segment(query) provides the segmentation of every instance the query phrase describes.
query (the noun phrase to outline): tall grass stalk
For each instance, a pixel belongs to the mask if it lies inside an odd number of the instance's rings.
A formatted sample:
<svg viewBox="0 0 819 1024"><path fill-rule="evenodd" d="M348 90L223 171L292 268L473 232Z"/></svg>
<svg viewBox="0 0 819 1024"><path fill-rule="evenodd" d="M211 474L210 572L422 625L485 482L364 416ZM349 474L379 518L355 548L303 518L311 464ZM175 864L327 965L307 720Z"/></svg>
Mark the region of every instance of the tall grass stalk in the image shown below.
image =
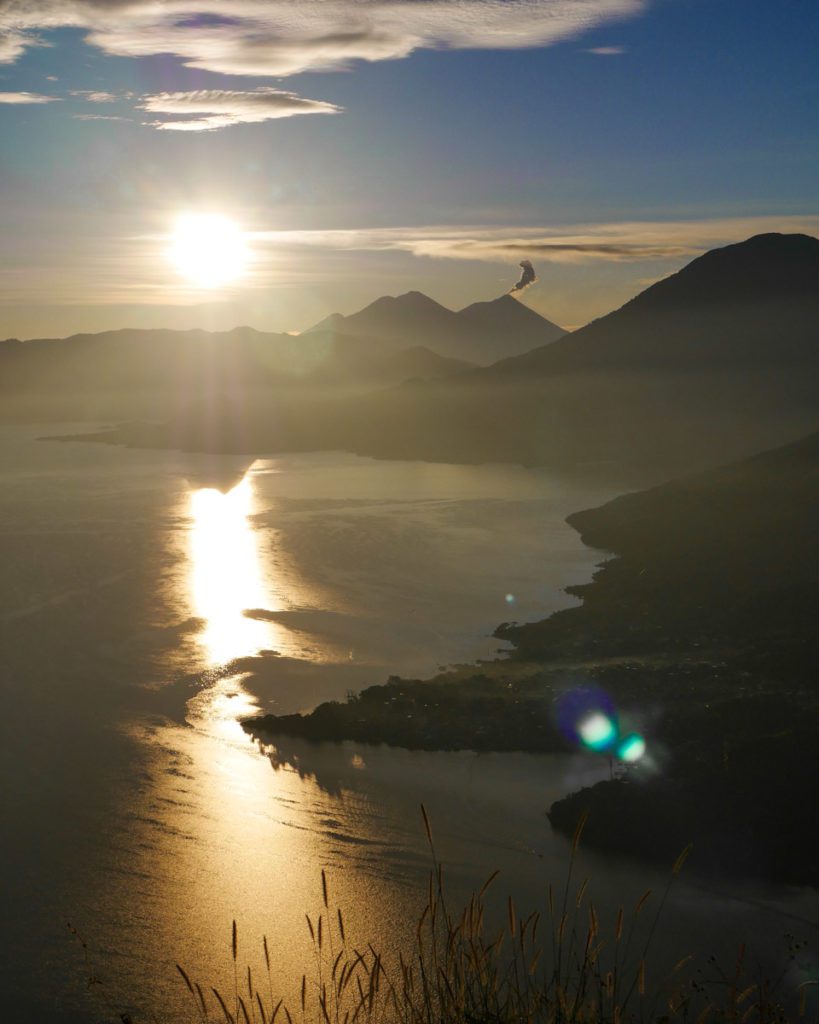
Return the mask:
<svg viewBox="0 0 819 1024"><path fill-rule="evenodd" d="M689 851L678 858L642 941L639 923L652 895L644 892L629 916L620 907L609 930L600 921L585 879L573 887L577 853L585 821L575 831L559 906L551 883L547 889L546 921L538 910L522 918L509 897L502 923L489 927L485 899L498 874L494 872L455 917L450 913L445 897L444 878L426 811L421 808L432 861L426 904L414 928L409 927L405 936L391 937L401 951L389 961L372 943L356 946L349 938L342 906L335 905L327 872L321 872L321 909L317 916L305 915L314 963L302 973L298 1012L276 995L275 956L265 935L262 946L266 980L260 985L250 966L242 970L243 990L239 984L239 929L234 920L231 935L233 998L212 986L203 986L181 965L176 966L192 1005L190 1024L294 1024L294 1018L305 1024L663 1024L674 1021L696 1024L786 1024L807 1020L807 987L796 994L799 1004L790 1016L780 1003L785 971L772 980L748 969L744 946L731 970L722 971L712 957L701 970L689 956L683 956L665 978L654 980L649 973L650 954L670 892ZM90 988L102 991L100 980L92 974L83 942ZM792 941L791 962L800 945ZM131 1023L128 1014L115 1018ZM293 979L282 979L290 990Z"/></svg>
<svg viewBox="0 0 819 1024"><path fill-rule="evenodd" d="M577 852L585 822L581 821L574 836L559 908L549 886L547 944L543 944L540 912L519 916L510 897L503 924L489 932L484 899L498 872L493 874L456 917L448 912L442 867L435 850L428 815L421 809L432 861L426 905L394 962L387 960L372 943L360 948L349 942L342 908L333 904L328 875L321 871L321 913L306 918L315 965L302 976L299 1011L302 1024L617 1024L680 1021L702 1024L781 1024L789 1019L776 997L777 985L748 978L741 954L732 973L708 981L694 972L690 956L682 958L664 980L654 982L648 975L649 956L668 896L689 851L685 850L673 868L644 939L637 944L639 918L651 899L650 891L641 897L628 919L620 908L609 933L601 924L585 880L573 888ZM202 1024L292 1024L293 1018L285 1000L275 998L268 937L262 941L267 982L263 993L247 970L247 1002L238 989L238 940L235 922L232 938L235 994L233 1010L215 987L212 1004L181 965L178 969L193 1003L195 1018Z"/></svg>

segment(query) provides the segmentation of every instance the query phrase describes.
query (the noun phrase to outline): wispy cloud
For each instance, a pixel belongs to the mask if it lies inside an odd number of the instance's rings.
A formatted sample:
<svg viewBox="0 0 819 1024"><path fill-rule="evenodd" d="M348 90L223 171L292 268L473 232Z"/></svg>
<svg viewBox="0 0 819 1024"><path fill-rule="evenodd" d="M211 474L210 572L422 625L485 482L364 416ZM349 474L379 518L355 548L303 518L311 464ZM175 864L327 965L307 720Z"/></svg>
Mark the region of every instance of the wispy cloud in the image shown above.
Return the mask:
<svg viewBox="0 0 819 1024"><path fill-rule="evenodd" d="M84 121L122 121L126 119L121 116L115 115L91 114L85 114L81 113L70 115L74 119Z"/></svg>
<svg viewBox="0 0 819 1024"><path fill-rule="evenodd" d="M318 282L331 283L341 296L350 289L350 275L365 265L373 288L395 284L396 276L387 256L392 253L465 261L476 260L504 266L503 276L478 275L476 280L513 281L517 263L529 257L538 268L552 316L561 323L578 325L602 314L706 250L768 231L819 233L819 215L583 224L567 226L513 227L414 227L336 231L262 231L249 233L250 274L225 290L219 300L237 301L237 317L250 301L265 304L272 288L307 290ZM42 231L29 232L32 249L26 259L0 269L0 304L38 306L46 295L51 303L75 306L193 304L202 303L202 292L190 287L169 269L168 252L172 239L164 222L158 218L149 234L141 232L128 213L106 223L104 235L68 232L45 241ZM405 281L416 280L414 269L404 266ZM591 271L605 263L610 272L600 275ZM305 326L316 317L300 312Z"/></svg>
<svg viewBox="0 0 819 1024"><path fill-rule="evenodd" d="M117 102L119 98L117 95L109 92L88 90L71 90L69 95L83 98L89 102L103 104Z"/></svg>
<svg viewBox="0 0 819 1024"><path fill-rule="evenodd" d="M624 46L598 46L584 49L580 52L596 55L605 56L612 56L625 54L626 50Z"/></svg>
<svg viewBox="0 0 819 1024"><path fill-rule="evenodd" d="M632 222L554 227L418 227L345 230L260 232L255 236L259 242L276 247L311 247L330 250L402 251L421 257L492 262L512 262L529 257L560 263L613 262L670 262L693 258L710 248L739 241L755 234L774 231L819 234L819 214L806 216L727 218L691 221Z"/></svg>
<svg viewBox="0 0 819 1024"><path fill-rule="evenodd" d="M0 92L0 104L15 105L35 105L51 103L59 100L61 98L29 92Z"/></svg>
<svg viewBox="0 0 819 1024"><path fill-rule="evenodd" d="M163 130L190 131L214 130L239 124L257 123L304 114L332 114L340 112L342 108L329 103L309 99L278 89L267 88L253 91L215 90L199 90L187 92L167 92L143 97L138 106L146 111L167 115L188 115L184 120L165 120L149 122L150 126Z"/></svg>
<svg viewBox="0 0 819 1024"><path fill-rule="evenodd" d="M422 0L219 0L165 0L160 4L141 0L28 0L0 5L0 61L14 62L28 46L42 45L40 33L68 26L84 30L88 43L110 54L131 57L171 53L189 66L227 74L281 77L306 71L344 68L355 62L402 58L419 49L519 49L545 46L576 37L604 23L638 14L647 8L649 0Z"/></svg>

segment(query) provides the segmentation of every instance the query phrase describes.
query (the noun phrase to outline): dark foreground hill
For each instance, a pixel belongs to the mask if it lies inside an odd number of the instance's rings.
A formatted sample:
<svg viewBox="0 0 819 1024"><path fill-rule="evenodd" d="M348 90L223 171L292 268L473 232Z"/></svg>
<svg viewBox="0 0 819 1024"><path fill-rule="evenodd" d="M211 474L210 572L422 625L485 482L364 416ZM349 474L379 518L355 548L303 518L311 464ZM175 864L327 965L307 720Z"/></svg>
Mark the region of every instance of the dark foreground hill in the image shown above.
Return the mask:
<svg viewBox="0 0 819 1024"><path fill-rule="evenodd" d="M585 600L581 609L556 615L544 623L505 629L502 633L520 645L519 656L550 658L579 652L628 666L633 680L626 706L653 742L654 754L621 779L598 784L558 802L549 812L553 825L569 835L583 813L590 813L586 840L610 850L670 859L689 842L694 842L695 863L708 870L757 873L792 881L815 882L819 866L815 845L808 837L819 832L815 787L819 764L815 735L819 709L815 672L819 651L815 614L819 598L819 433L800 442L709 473L624 498L569 518L587 542L615 552L590 585L575 592Z"/></svg>
<svg viewBox="0 0 819 1024"><path fill-rule="evenodd" d="M545 622L501 630L528 657L667 655L725 648L772 673L806 679L819 654L819 637L815 629L815 610L819 602L819 432L796 443L714 470L620 498L600 508L571 515L568 521L589 545L619 555L602 566L592 583L571 590L584 601L581 608L558 613Z"/></svg>
<svg viewBox="0 0 819 1024"><path fill-rule="evenodd" d="M819 762L814 736L819 705L814 677L819 648L814 616L819 599L819 433L802 441L729 466L624 497L568 519L588 542L614 553L588 585L572 589L584 602L536 624L501 626L496 634L516 645L510 659L444 674L430 681L393 679L384 686L372 686L344 704L321 704L310 716L268 716L246 722L247 731L287 748L287 735L320 740L347 739L429 749L559 751L573 748L561 708L574 700L579 706L611 708L623 734L636 729L645 737L649 755L622 779L601 784L556 804L550 813L554 826L570 834L584 810L591 809L585 839L604 848L671 861L689 841L695 840L694 864L707 871L747 872L803 882L816 878L815 846L806 838L819 829L813 789Z"/></svg>

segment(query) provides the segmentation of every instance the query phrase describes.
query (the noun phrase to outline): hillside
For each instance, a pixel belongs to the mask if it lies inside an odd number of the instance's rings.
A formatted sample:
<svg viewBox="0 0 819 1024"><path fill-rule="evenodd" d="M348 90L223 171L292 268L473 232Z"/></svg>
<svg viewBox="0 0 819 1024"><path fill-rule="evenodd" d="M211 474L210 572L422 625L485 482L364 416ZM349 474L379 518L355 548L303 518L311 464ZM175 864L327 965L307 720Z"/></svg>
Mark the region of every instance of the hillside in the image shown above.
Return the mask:
<svg viewBox="0 0 819 1024"><path fill-rule="evenodd" d="M787 235L770 233L705 253L678 272L648 288L618 310L572 333L552 346L498 363L487 375L524 377L599 371L662 371L685 372L790 365L819 367L819 239L799 234Z"/></svg>
<svg viewBox="0 0 819 1024"><path fill-rule="evenodd" d="M769 662L768 671L806 671L819 654L813 611L819 598L819 432L797 442L721 468L618 498L600 508L573 514L568 520L587 544L619 556L605 563L590 584L572 589L584 605L557 614L540 624L504 627L499 634L515 643L523 657L588 654L619 657L684 651L690 654L711 649L742 649L744 658Z"/></svg>
<svg viewBox="0 0 819 1024"><path fill-rule="evenodd" d="M557 802L550 811L552 825L570 836L581 814L590 812L586 840L605 849L669 860L689 842L694 843L694 864L715 872L730 870L799 881L816 879L816 846L802 841L819 827L814 789L819 763L815 741L817 694L814 677L819 645L814 621L819 592L819 433L802 441L722 469L624 498L569 519L588 542L613 550L619 557L605 565L591 585L575 591L585 602L577 612L560 613L542 625L504 631L520 645L520 657L593 650L597 658L627 659L637 687L629 702L633 719L645 723L657 754L619 781L601 783ZM639 693L639 682L653 684L652 697Z"/></svg>

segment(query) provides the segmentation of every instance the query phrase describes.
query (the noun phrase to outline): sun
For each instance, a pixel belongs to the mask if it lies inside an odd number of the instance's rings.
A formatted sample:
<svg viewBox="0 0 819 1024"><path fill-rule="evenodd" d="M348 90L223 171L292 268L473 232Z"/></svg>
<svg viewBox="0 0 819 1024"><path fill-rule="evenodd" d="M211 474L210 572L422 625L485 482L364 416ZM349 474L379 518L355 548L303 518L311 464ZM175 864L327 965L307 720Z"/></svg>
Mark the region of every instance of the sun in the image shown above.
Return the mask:
<svg viewBox="0 0 819 1024"><path fill-rule="evenodd" d="M171 261L179 273L197 288L212 289L231 283L242 276L246 269L249 255L245 235L236 223L228 217L219 214L203 213L186 213L177 218L171 238L169 254Z"/></svg>

